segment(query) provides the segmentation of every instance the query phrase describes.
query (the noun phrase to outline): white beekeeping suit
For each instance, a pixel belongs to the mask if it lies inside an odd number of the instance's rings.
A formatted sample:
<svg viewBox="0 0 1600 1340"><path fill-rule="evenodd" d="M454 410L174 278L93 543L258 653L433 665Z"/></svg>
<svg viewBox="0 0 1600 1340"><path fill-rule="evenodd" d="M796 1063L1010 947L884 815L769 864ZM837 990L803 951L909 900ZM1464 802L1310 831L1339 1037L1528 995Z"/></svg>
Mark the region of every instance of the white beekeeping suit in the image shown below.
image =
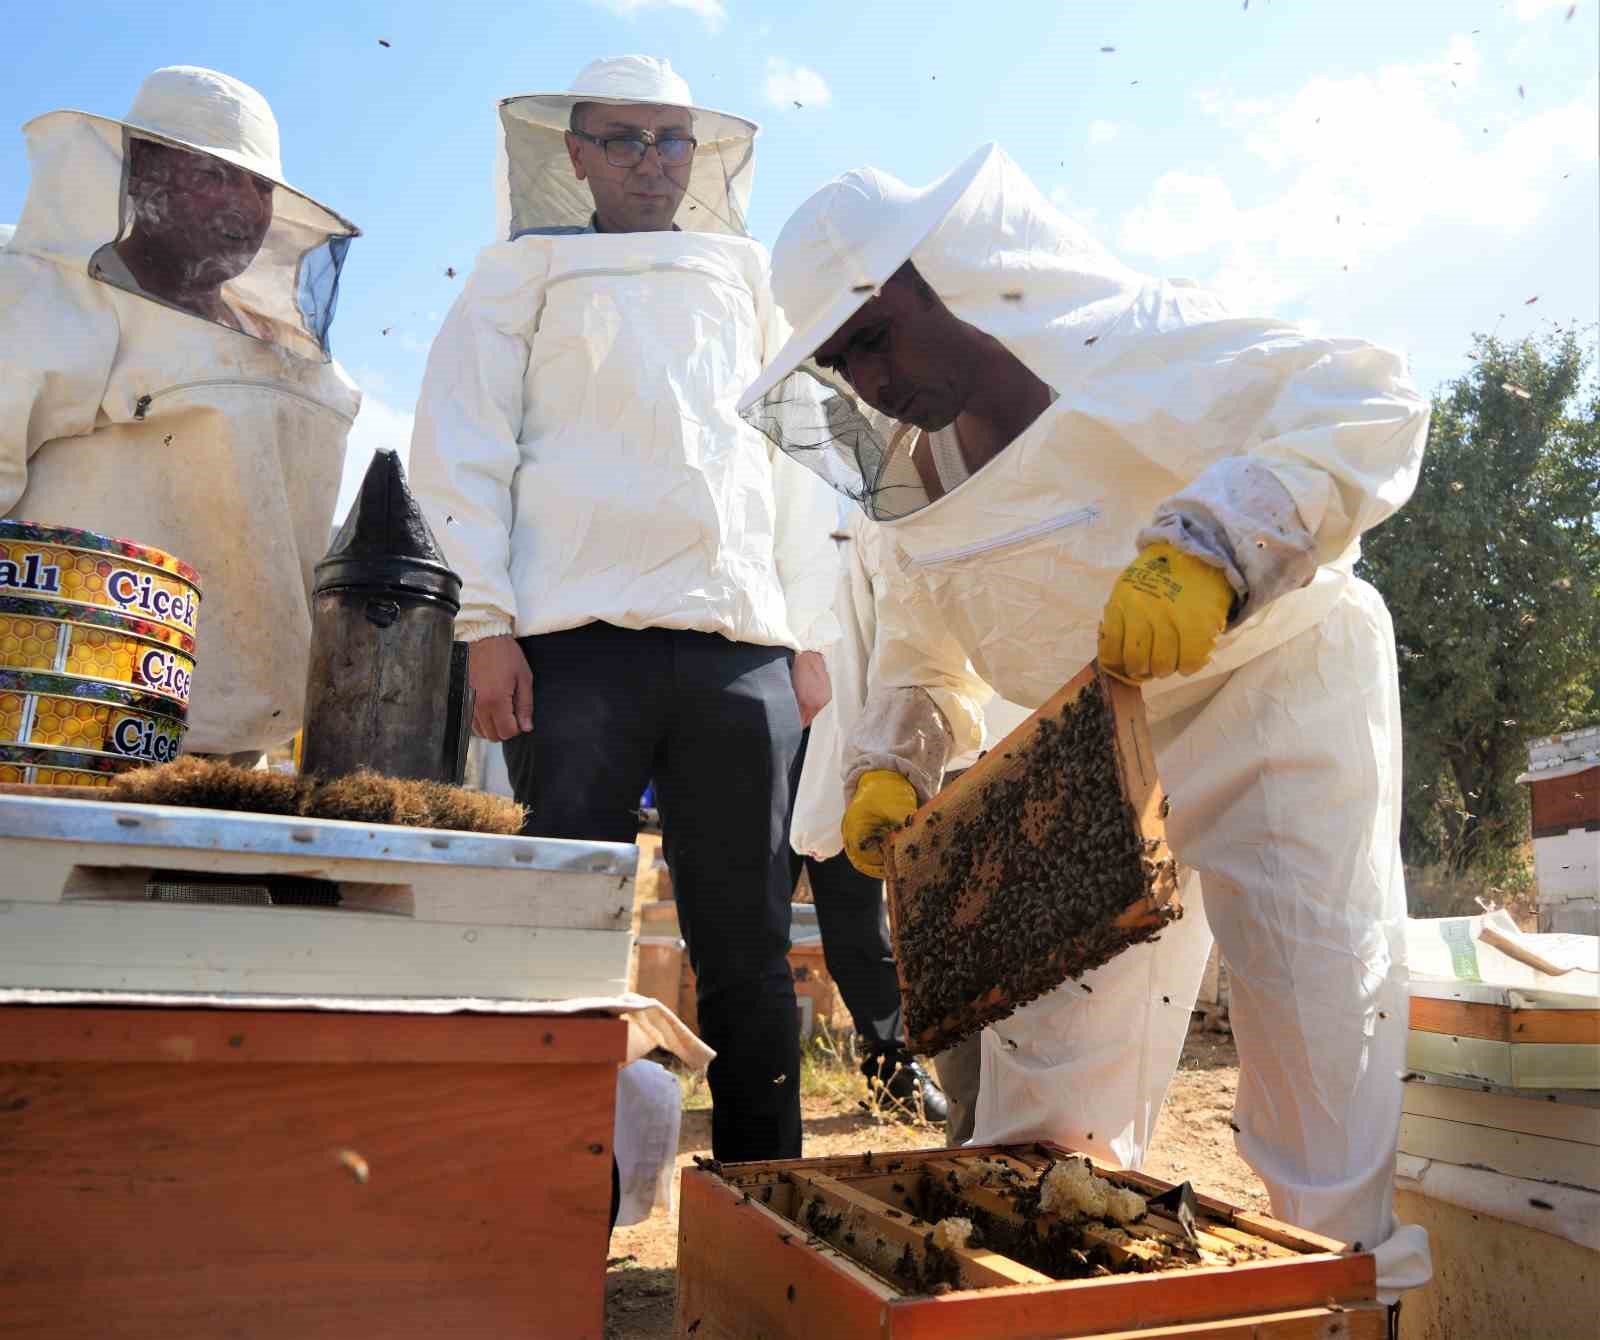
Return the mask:
<svg viewBox="0 0 1600 1340"><path fill-rule="evenodd" d="M1236 1140L1285 1219L1379 1252L1380 1285L1402 1289L1427 1278L1426 1235L1394 1226L1391 1191L1406 1036L1405 893L1398 846L1400 733L1392 628L1379 594L1352 574L1360 535L1402 505L1416 482L1427 414L1398 356L1359 340L1313 337L1286 322L1235 316L1195 286L1149 280L1121 266L1054 210L1002 151L988 146L925 191L871 170L849 173L808 200L786 227L775 252L775 290L797 335L741 404L771 435L834 481L845 479L878 522L903 597L879 608L873 693L843 760L848 781L868 769L893 768L927 795L927 779L975 735L969 704L987 686L1023 706L1038 705L1095 655L1100 614L1119 575L1153 535L1209 557L1245 599L1199 675L1152 680L1145 691L1171 810L1167 837L1205 890L1185 889L1186 914L1155 943L1133 948L1063 992L1027 1007L985 1036L977 1141L1050 1137L1134 1165L1144 1156L1214 932L1233 975L1233 1019L1241 1057ZM878 435L806 371L787 378L908 260L953 315L995 339L1052 392L1052 404L986 465L931 503L907 460L918 434Z"/></svg>
<svg viewBox="0 0 1600 1340"><path fill-rule="evenodd" d="M897 602L882 564L883 532L871 524L859 509L851 507L839 530L842 559L834 608L840 638L826 650L833 697L813 721L791 827L791 845L795 851L820 861L836 856L843 848L841 828L845 799L840 785L843 751L869 696L877 632L877 602ZM1029 716L1029 711L996 697L973 698L972 708L981 714L982 736L979 748L948 760L946 771L964 769Z"/></svg>
<svg viewBox="0 0 1600 1340"><path fill-rule="evenodd" d="M125 122L68 110L37 117L25 127L33 176L22 216L0 257L0 516L85 528L165 549L197 568L203 586L187 749L216 753L260 751L289 739L300 726L309 642L311 569L326 551L349 430L360 395L327 351L340 263L355 227L285 183L274 116L261 94L228 76L192 67L170 67L146 78ZM137 249L152 229L171 228L186 209L187 237L231 273L207 313L193 311L140 273ZM139 163L166 174L180 169L199 191L246 179L255 193L246 219L230 203L196 207L194 196L151 186Z"/></svg>
<svg viewBox="0 0 1600 1340"><path fill-rule="evenodd" d="M729 114L692 107L698 147L676 230L606 234L588 230L593 206L584 183L575 180L564 143L573 98L689 105L686 85L660 62L630 56L598 63L568 93L510 98L501 103L500 217L507 239L485 249L433 345L418 407L411 463L414 484L450 562L465 579L458 638L551 633L598 620L624 629L673 628L719 633L736 642L820 651L832 638L833 559L825 539L833 517L832 495L738 418L736 396L788 334L771 300L768 253L743 230L752 176L755 124Z"/></svg>

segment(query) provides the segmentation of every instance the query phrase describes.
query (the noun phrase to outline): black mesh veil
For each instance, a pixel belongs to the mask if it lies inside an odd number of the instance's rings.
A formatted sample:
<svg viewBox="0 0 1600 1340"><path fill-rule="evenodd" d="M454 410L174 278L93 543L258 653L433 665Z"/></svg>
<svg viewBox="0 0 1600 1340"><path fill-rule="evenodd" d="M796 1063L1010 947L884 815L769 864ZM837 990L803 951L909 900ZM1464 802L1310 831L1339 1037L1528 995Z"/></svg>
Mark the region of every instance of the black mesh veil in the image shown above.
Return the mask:
<svg viewBox="0 0 1600 1340"><path fill-rule="evenodd" d="M869 517L882 522L914 513L930 500L912 457L921 439L920 431L881 415L861 403L847 386L814 362L806 361L743 414L747 422L764 434L773 444L860 505Z"/></svg>

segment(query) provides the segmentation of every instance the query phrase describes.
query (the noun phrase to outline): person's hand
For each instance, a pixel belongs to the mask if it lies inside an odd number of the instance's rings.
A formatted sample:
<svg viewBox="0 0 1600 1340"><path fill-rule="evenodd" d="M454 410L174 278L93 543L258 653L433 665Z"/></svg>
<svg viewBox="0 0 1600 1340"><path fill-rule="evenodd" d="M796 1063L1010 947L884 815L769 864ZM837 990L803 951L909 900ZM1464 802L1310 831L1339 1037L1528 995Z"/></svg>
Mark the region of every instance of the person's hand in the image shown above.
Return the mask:
<svg viewBox="0 0 1600 1340"><path fill-rule="evenodd" d="M803 729L808 727L819 713L831 700L831 685L824 656L817 651L802 651L795 656L791 671L792 685Z"/></svg>
<svg viewBox="0 0 1600 1340"><path fill-rule="evenodd" d="M900 827L918 808L917 793L908 780L899 773L887 770L871 770L861 776L843 817L842 830L846 852L852 865L863 874L881 880L886 876L882 845L889 834Z"/></svg>
<svg viewBox="0 0 1600 1340"><path fill-rule="evenodd" d="M519 644L512 635L498 635L475 641L469 645L468 676L475 695L473 730L480 737L493 741L502 741L532 729L532 676L529 664Z"/></svg>
<svg viewBox="0 0 1600 1340"><path fill-rule="evenodd" d="M1226 623L1234 593L1224 571L1163 542L1147 547L1120 576L1105 606L1099 632L1099 662L1106 671L1132 684L1181 672L1195 674L1209 659Z"/></svg>

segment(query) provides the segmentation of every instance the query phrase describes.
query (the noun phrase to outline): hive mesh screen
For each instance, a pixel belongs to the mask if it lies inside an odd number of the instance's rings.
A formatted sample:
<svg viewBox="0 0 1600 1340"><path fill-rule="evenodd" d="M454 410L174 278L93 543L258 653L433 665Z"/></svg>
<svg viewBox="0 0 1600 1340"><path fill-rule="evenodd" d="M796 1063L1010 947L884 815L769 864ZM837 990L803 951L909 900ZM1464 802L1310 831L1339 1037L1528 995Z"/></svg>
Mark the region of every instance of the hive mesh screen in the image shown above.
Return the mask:
<svg viewBox="0 0 1600 1340"><path fill-rule="evenodd" d="M332 881L296 876L273 875L255 876L220 876L197 872L159 871L151 874L146 884L146 896L151 901L208 905L259 906L338 907L341 901L338 883Z"/></svg>

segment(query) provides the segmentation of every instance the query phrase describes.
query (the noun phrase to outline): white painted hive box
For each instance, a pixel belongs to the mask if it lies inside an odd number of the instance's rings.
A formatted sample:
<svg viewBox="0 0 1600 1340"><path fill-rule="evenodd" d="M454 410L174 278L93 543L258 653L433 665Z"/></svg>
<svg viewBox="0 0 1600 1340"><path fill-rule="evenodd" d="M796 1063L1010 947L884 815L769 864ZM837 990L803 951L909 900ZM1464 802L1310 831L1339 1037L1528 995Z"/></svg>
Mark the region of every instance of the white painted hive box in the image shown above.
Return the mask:
<svg viewBox="0 0 1600 1340"><path fill-rule="evenodd" d="M0 987L392 997L463 996L535 1001L615 996L627 990L636 849L633 845L558 841L193 809L0 795ZM287 906L271 892L291 881L299 891Z"/></svg>

